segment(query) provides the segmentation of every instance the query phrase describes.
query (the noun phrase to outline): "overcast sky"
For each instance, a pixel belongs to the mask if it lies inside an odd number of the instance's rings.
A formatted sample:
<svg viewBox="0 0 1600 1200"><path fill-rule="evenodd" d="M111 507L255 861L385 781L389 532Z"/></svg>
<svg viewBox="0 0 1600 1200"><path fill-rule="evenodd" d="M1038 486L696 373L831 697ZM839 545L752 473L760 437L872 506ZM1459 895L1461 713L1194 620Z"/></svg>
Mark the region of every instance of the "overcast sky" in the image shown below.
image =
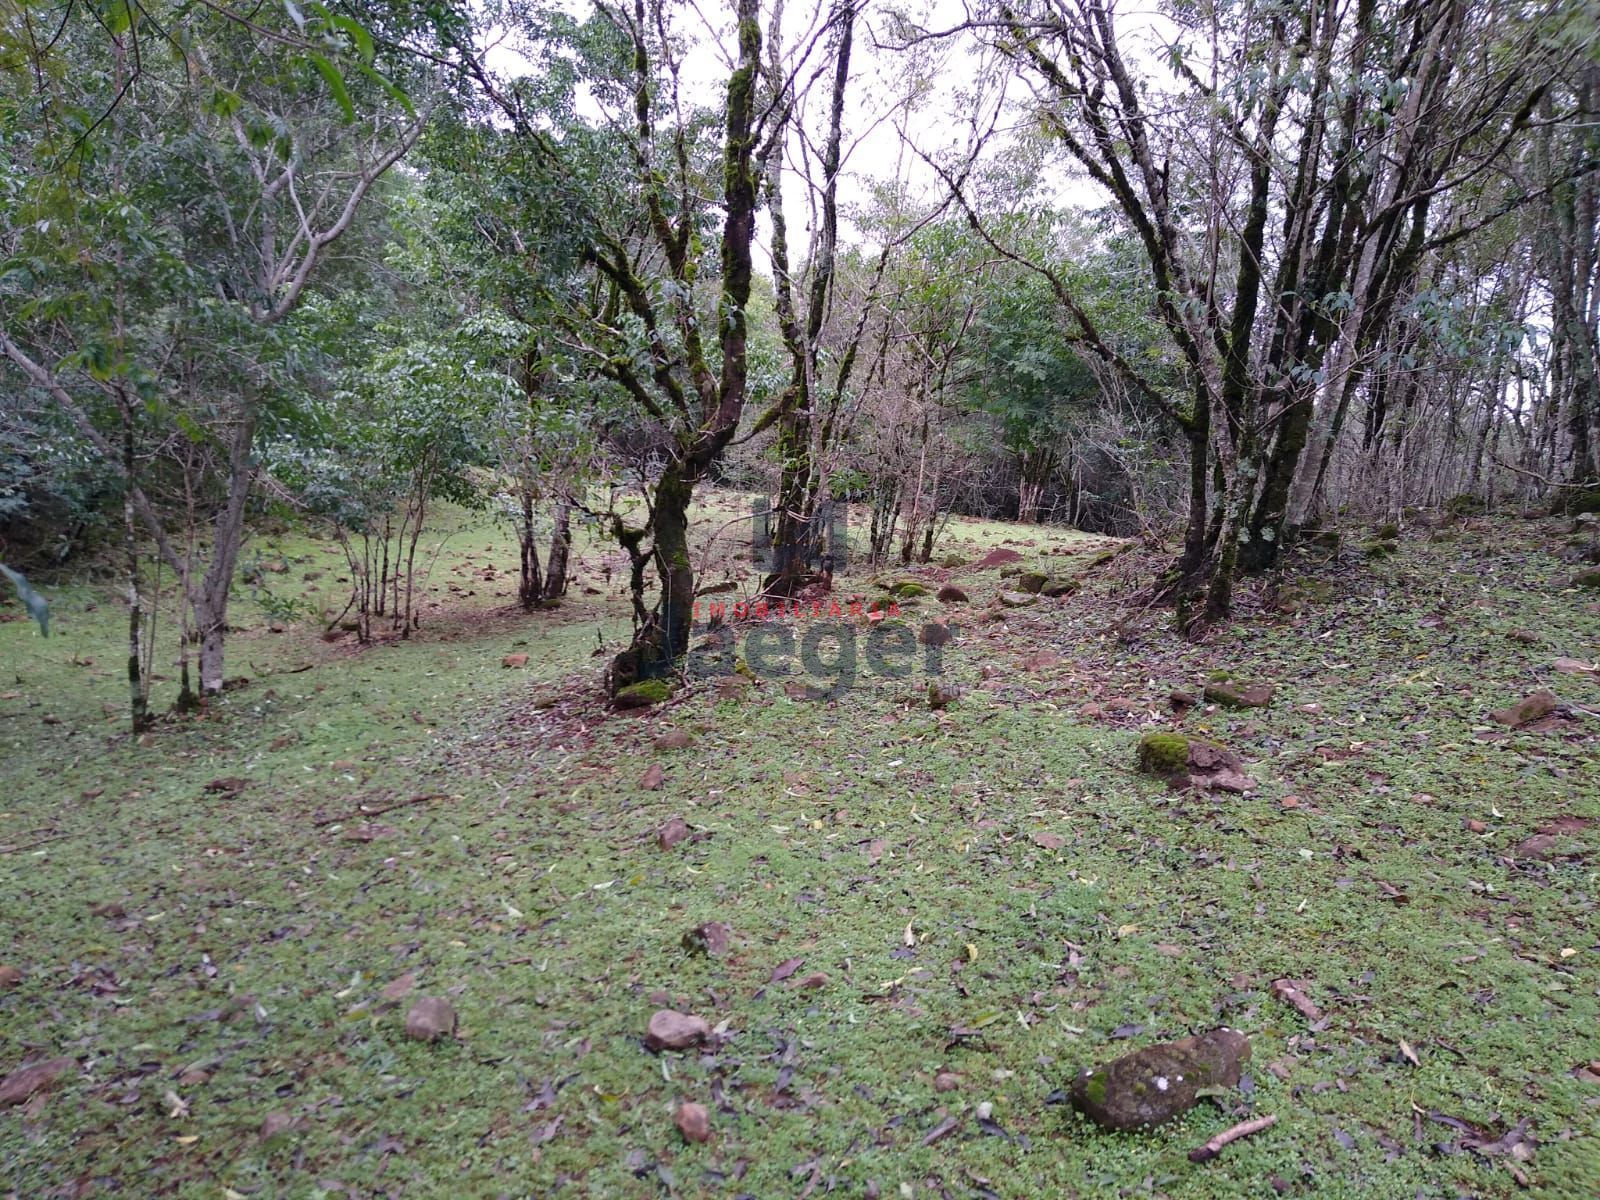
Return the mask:
<svg viewBox="0 0 1600 1200"><path fill-rule="evenodd" d="M979 96L984 54L977 38L967 34L920 42L910 50L900 49L902 29L889 5L866 0L856 22L846 114L845 157L840 182L843 241L861 241L861 234L849 221L850 213L868 200L874 185L902 180L915 201L930 203L942 192L938 178L920 156L943 157L967 149L975 120L992 121L999 97L991 81ZM733 11L729 0L692 0L669 7L676 34L691 45L683 60L684 102L713 106L721 103L735 48ZM799 81L810 84L801 117L811 149L803 151L798 133L790 133L787 161L820 182L816 156L824 136L831 74L826 41L813 38L832 0L786 0L783 41L789 55L810 44L810 57L798 70ZM784 181L791 261L797 266L805 254L812 208L802 176L791 172ZM965 0L913 0L897 9L926 30L954 29L971 15ZM1094 205L1104 201L1097 188L1063 169L1050 171L1045 184L1057 204ZM1119 24L1130 30L1141 57L1155 46L1159 17L1142 3L1118 9ZM489 49L489 64L497 73L514 74L529 67L513 41L507 39ZM1016 120L1027 92L1014 78L1006 83L1008 107L991 148L1004 145L1006 128ZM758 264L770 275L770 223L763 217L758 234ZM569 0L575 17L590 12L586 0ZM771 1L763 7L764 35ZM915 105L906 102L917 84Z"/></svg>

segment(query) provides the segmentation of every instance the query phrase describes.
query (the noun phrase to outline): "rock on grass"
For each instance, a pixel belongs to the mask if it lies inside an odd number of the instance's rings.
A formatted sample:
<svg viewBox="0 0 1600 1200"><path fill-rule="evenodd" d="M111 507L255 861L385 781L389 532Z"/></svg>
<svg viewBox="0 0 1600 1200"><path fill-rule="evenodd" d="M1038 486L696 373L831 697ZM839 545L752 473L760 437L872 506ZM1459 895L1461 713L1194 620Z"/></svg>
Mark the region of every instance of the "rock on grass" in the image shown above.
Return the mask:
<svg viewBox="0 0 1600 1200"><path fill-rule="evenodd" d="M1255 787L1255 781L1242 773L1242 761L1237 753L1222 744L1201 738L1171 732L1149 732L1141 738L1138 748L1139 770L1163 779L1173 786L1188 786L1242 792Z"/></svg>
<svg viewBox="0 0 1600 1200"><path fill-rule="evenodd" d="M1244 708L1265 707L1270 704L1275 692L1274 684L1266 683L1249 683L1233 680L1217 680L1208 684L1204 690L1205 699L1227 708Z"/></svg>
<svg viewBox="0 0 1600 1200"><path fill-rule="evenodd" d="M653 1014L648 1023L645 1040L646 1047L656 1051L667 1050L683 1050L700 1043L710 1036L710 1026L702 1017L662 1008Z"/></svg>
<svg viewBox="0 0 1600 1200"><path fill-rule="evenodd" d="M663 850L670 850L688 838L690 830L683 816L673 816L661 825L656 832L656 841L659 848Z"/></svg>
<svg viewBox="0 0 1600 1200"><path fill-rule="evenodd" d="M1554 694L1547 690L1540 690L1513 704L1493 711L1489 714L1491 721L1514 728L1536 721L1548 715L1556 709L1558 701Z"/></svg>
<svg viewBox="0 0 1600 1200"><path fill-rule="evenodd" d="M438 997L423 997L416 1002L408 1013L405 1020L405 1033L413 1039L431 1042L443 1036L453 1036L457 1026L457 1016L451 1005Z"/></svg>
<svg viewBox="0 0 1600 1200"><path fill-rule="evenodd" d="M708 1110L702 1105L692 1102L683 1102L678 1108L675 1119L676 1127L688 1142L705 1143L711 1136Z"/></svg>
<svg viewBox="0 0 1600 1200"><path fill-rule="evenodd" d="M616 707L625 709L650 707L662 703L671 698L674 689L668 681L660 679L647 679L626 686L618 690L613 698Z"/></svg>
<svg viewBox="0 0 1600 1200"><path fill-rule="evenodd" d="M1154 1045L1078 1073L1068 1090L1073 1106L1105 1130L1124 1132L1155 1127L1186 1112L1197 1103L1205 1089L1233 1087L1238 1083L1242 1064L1250 1059L1250 1045L1244 1034L1224 1027L1200 1036Z"/></svg>
<svg viewBox="0 0 1600 1200"><path fill-rule="evenodd" d="M681 939L681 943L686 951L719 958L725 955L730 947L732 931L728 925L719 921L712 921L700 925L686 932Z"/></svg>

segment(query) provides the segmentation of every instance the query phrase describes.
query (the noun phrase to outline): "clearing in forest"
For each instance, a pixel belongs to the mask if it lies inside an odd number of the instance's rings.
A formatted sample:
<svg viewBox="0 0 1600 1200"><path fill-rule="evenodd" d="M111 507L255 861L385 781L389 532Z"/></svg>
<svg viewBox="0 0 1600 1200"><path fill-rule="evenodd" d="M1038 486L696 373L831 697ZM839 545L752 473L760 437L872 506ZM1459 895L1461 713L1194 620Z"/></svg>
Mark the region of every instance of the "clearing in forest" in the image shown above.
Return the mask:
<svg viewBox="0 0 1600 1200"><path fill-rule="evenodd" d="M1569 588L1560 523L1472 520L1414 530L1391 558L1308 561L1296 584L1241 596L1242 618L1202 645L1175 638L1169 616L1124 603L1150 566L1135 552L1095 565L1109 542L1069 532L956 521L940 548L965 565L898 570L905 622L949 621L936 712L924 680L858 673L853 687L818 701L776 674L701 680L649 711L619 714L602 701L595 639L626 635L626 598L587 545L568 602L527 617L507 607L515 545L469 524L441 550L423 626L410 641L358 649L297 623L278 633L242 598L236 660L250 677L200 720L166 722L136 742L122 731L113 590L88 584L52 589L58 635L43 641L23 619L0 623L1 959L21 977L0 992L0 1070L57 1059L58 1076L0 1115L0 1188L13 1195L266 1196L1246 1196L1589 1196L1600 1173L1595 888L1600 768L1595 594ZM1227 1024L1254 1044L1240 1085L1151 1134L1104 1134L1062 1103L1073 1072L1126 1050ZM1152 729L1209 737L1240 752L1250 791L1173 790L1135 770L1138 740ZM290 535L265 542L289 564L275 588L312 592L335 559L325 544ZM688 1051L649 1049L646 1026L661 1008L703 1018L709 1032ZM1028 572L1084 580L1077 592L1006 607L995 599ZM1278 1123L1197 1166L1187 1153L1236 1121L1272 1113ZM406 1018L423 996L447 1002L457 1024L433 1042L406 1036ZM1488 715L1544 687L1558 706L1519 728ZM1267 707L1228 708L1200 693L1261 683L1274 685ZM689 1141L674 1123L685 1101L705 1108L708 1140ZM1016 564L975 567L992 549L1016 550Z"/></svg>

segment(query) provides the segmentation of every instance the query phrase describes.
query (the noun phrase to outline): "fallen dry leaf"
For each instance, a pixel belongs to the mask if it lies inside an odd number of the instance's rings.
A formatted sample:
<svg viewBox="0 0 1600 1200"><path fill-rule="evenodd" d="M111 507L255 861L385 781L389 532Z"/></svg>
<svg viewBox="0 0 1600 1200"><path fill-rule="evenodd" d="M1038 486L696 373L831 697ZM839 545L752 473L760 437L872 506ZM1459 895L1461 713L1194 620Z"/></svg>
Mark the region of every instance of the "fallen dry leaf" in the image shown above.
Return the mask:
<svg viewBox="0 0 1600 1200"><path fill-rule="evenodd" d="M75 1060L68 1057L60 1057L24 1066L0 1081L0 1107L22 1103L51 1084L64 1073L76 1065Z"/></svg>
<svg viewBox="0 0 1600 1200"><path fill-rule="evenodd" d="M1274 996L1290 1004L1309 1021L1315 1022L1321 1019L1322 1015L1321 1011L1305 992L1302 984L1286 979L1276 979L1271 986L1271 991Z"/></svg>

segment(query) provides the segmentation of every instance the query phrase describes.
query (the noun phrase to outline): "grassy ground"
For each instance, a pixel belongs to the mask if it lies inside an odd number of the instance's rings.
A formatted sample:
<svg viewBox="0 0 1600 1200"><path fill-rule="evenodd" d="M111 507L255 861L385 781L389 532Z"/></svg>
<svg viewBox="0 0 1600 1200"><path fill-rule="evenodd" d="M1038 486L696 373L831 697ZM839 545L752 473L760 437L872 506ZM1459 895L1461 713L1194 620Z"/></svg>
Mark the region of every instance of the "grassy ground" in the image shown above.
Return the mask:
<svg viewBox="0 0 1600 1200"><path fill-rule="evenodd" d="M51 587L59 636L43 641L22 620L0 623L0 959L25 973L0 999L0 1071L61 1054L78 1064L50 1090L0 1115L0 1194L218 1197L781 1196L1504 1196L1595 1197L1600 1174L1600 1084L1579 1069L1599 1057L1595 828L1570 818L1600 818L1600 723L1578 711L1514 733L1490 727L1486 712L1546 685L1570 704L1600 706L1600 680L1550 670L1555 657L1600 654L1595 597L1569 590L1555 523L1460 524L1408 537L1395 558L1315 563L1299 598L1246 595L1242 619L1204 645L1184 643L1125 601L1146 566L1131 555L1091 569L1104 542L1069 533L956 522L938 549L972 559L1004 541L1053 574L1087 574L1082 592L987 620L998 570L923 570L969 590L971 605L916 604L961 625L940 665L962 698L931 713L920 653L908 678L870 670L863 637L854 686L832 701L804 700L769 660L757 684L703 682L642 717L609 713L598 700L599 647L626 634L626 608L600 546L587 545L573 597L556 613L514 612L514 546L465 520L442 547L422 632L402 645L323 644L311 622L271 634L261 608L242 596L230 670L251 677L202 720L170 724L135 743L121 733L120 608L111 587ZM1141 1045L1226 1023L1252 1036L1248 1086L1150 1135L1107 1135L1080 1122L1058 1101L1073 1069ZM1132 772L1139 732L1178 724L1166 697L1221 668L1279 685L1272 707L1237 714L1200 706L1180 722L1244 751L1260 787L1247 796L1177 794ZM325 601L339 568L327 546L290 536L256 543L291 566L267 586ZM702 1053L652 1055L641 1043L649 1014L666 1003L703 1015L719 1033ZM446 996L460 1015L459 1037L429 1045L403 1037L404 1011L416 994ZM1243 1116L1269 1112L1279 1124L1198 1167L1185 1152ZM682 934L713 919L734 930L726 958L690 953ZM672 1126L682 1099L711 1109L712 1140L688 1146ZM1315 1023L1270 993L1276 978L1300 979L1325 1016ZM1465 1148L1523 1123L1533 1142L1516 1155ZM693 835L668 851L653 836L674 815ZM701 514L706 532L738 514L726 498ZM382 989L408 974L416 991L395 1002ZM668 728L690 735L686 749L654 747ZM718 552L712 574L749 568Z"/></svg>

